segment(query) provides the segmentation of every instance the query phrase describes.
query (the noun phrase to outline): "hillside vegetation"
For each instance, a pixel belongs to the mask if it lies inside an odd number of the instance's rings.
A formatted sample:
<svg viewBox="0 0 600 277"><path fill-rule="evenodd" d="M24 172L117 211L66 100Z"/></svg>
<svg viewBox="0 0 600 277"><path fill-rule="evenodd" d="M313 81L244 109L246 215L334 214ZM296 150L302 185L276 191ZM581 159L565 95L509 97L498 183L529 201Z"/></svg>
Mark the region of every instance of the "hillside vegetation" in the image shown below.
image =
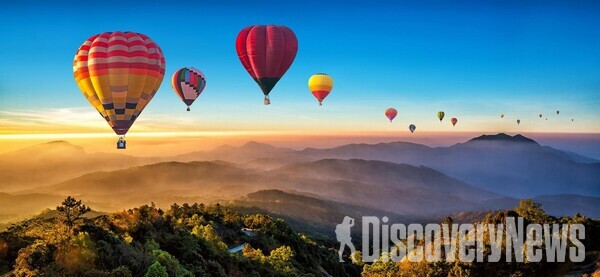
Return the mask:
<svg viewBox="0 0 600 277"><path fill-rule="evenodd" d="M262 214L241 214L225 206L196 204L173 205L167 210L158 209L152 204L120 212L89 218L81 216L90 210L80 202L68 197L52 216L40 216L12 226L0 235L0 274L9 272L9 276L205 276L320 276L325 272L334 276L359 276L360 267L350 264L338 263L336 250L329 249L305 235L295 232L285 221ZM229 253L228 248L244 245L242 253ZM251 236L242 231L242 227L252 230Z"/></svg>

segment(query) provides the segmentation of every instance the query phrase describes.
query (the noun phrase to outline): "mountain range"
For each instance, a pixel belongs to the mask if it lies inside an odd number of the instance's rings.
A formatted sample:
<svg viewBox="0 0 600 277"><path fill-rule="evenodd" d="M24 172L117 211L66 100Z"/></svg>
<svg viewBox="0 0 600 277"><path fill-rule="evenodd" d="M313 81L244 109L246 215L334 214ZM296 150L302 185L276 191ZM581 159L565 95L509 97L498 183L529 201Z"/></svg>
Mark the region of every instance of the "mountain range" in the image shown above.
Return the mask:
<svg viewBox="0 0 600 277"><path fill-rule="evenodd" d="M164 206L176 202L231 203L263 209L318 226L340 214L388 214L400 220L426 220L464 211L480 211L515 207L520 198L532 198L543 203L545 210L555 215L571 215L577 212L594 217L600 217L600 161L541 145L521 135L498 134L481 136L449 147L435 147L403 142L368 144L352 144L326 149L309 148L296 150L252 142L239 147L223 146L210 151L202 151L171 157L134 157L121 154L87 153L82 148L63 141L47 143L0 155L0 214L0 222L15 220L55 206L58 199L70 194L82 199L96 210L111 211L151 202ZM288 199L284 202L295 207L287 209L268 199L278 197ZM322 207L323 214L315 217L306 215L316 213L315 207Z"/></svg>

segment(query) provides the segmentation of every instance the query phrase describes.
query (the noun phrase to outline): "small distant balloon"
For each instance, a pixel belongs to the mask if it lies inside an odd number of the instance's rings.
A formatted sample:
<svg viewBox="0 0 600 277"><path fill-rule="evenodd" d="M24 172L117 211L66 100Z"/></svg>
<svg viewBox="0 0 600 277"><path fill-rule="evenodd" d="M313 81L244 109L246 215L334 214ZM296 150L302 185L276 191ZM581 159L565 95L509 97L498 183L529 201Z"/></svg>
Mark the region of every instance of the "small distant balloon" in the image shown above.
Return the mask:
<svg viewBox="0 0 600 277"><path fill-rule="evenodd" d="M557 109L556 114L559 115L560 111L558 110Z"/></svg>
<svg viewBox="0 0 600 277"><path fill-rule="evenodd" d="M517 124L519 125L521 121L519 120L521 119L517 119Z"/></svg>
<svg viewBox="0 0 600 277"><path fill-rule="evenodd" d="M539 118L542 118L544 116L541 114L539 114Z"/></svg>
<svg viewBox="0 0 600 277"><path fill-rule="evenodd" d="M414 124L410 124L409 129L411 132L412 133L414 133L415 129L416 131L416 126Z"/></svg>
<svg viewBox="0 0 600 277"><path fill-rule="evenodd" d="M390 120L390 124L391 123L393 119L397 116L397 110L393 108L387 108L385 112L386 117Z"/></svg>
<svg viewBox="0 0 600 277"><path fill-rule="evenodd" d="M443 111L439 111L437 114L437 116L440 121L440 123L443 119L445 115L445 113Z"/></svg>
<svg viewBox="0 0 600 277"><path fill-rule="evenodd" d="M501 116L499 117L504 118L504 114L503 113L499 115Z"/></svg>
<svg viewBox="0 0 600 277"><path fill-rule="evenodd" d="M455 126L458 121L457 118L452 118L451 121L452 125Z"/></svg>

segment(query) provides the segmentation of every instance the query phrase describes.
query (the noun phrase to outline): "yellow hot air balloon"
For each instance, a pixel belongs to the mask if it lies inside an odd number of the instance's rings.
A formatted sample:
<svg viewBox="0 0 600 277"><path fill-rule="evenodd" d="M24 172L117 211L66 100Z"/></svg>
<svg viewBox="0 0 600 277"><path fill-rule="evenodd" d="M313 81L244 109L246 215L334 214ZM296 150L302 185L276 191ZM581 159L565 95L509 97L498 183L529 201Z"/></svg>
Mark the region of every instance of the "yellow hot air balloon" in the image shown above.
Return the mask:
<svg viewBox="0 0 600 277"><path fill-rule="evenodd" d="M322 105L322 101L326 98L332 89L333 85L333 80L328 74L319 73L310 77L308 84L309 89L318 101L320 106Z"/></svg>

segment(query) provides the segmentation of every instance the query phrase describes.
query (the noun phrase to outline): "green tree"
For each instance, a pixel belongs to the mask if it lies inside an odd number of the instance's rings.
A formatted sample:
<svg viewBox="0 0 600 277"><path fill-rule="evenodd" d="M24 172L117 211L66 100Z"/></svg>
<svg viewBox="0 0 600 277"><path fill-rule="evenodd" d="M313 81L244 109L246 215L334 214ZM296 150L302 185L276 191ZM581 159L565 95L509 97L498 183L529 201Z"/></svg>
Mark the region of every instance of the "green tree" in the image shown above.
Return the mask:
<svg viewBox="0 0 600 277"><path fill-rule="evenodd" d="M148 269L145 275L145 277L169 277L169 276L165 267L164 267L157 261L158 262L154 262Z"/></svg>
<svg viewBox="0 0 600 277"><path fill-rule="evenodd" d="M115 269L110 273L111 277L132 277L132 272L125 266L121 266Z"/></svg>
<svg viewBox="0 0 600 277"><path fill-rule="evenodd" d="M214 248L213 250L223 251L227 251L227 246L221 239L214 228L213 228L211 224L206 225L200 225L193 227L192 234L199 238L203 239L210 243Z"/></svg>
<svg viewBox="0 0 600 277"><path fill-rule="evenodd" d="M169 276L177 276L175 277L184 276L193 276L188 270L181 266L180 262L177 259L167 252L162 250L155 250L151 252L156 262L160 263L166 270Z"/></svg>
<svg viewBox="0 0 600 277"><path fill-rule="evenodd" d="M291 262L292 258L293 258L294 254L292 250L289 246L281 246L271 251L271 252L267 260L270 265L276 270L281 272L290 273L294 272L294 268Z"/></svg>
<svg viewBox="0 0 600 277"><path fill-rule="evenodd" d="M64 223L71 229L78 220L82 218L83 215L91 211L91 209L82 203L81 200L77 200L69 195L61 204L61 206L57 206L57 210L64 219Z"/></svg>
<svg viewBox="0 0 600 277"><path fill-rule="evenodd" d="M151 239L147 241L146 242L144 245L145 248L150 251L159 250L160 250L160 245L156 242L153 240Z"/></svg>

